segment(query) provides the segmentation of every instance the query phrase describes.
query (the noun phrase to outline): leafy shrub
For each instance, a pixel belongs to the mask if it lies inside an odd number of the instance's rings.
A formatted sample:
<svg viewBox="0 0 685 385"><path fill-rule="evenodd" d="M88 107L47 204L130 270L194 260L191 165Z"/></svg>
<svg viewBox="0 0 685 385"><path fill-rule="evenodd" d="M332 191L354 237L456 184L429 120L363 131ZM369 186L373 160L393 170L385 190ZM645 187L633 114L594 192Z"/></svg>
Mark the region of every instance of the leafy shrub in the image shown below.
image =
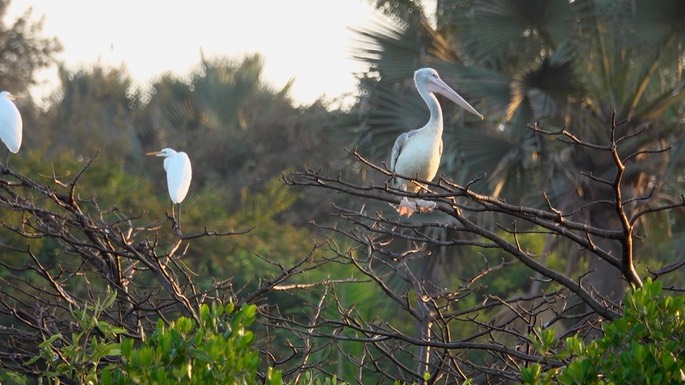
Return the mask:
<svg viewBox="0 0 685 385"><path fill-rule="evenodd" d="M122 328L116 327L102 320L101 313L111 306L116 298L116 293L112 293L104 301L85 306L83 310L70 309L69 313L74 321L79 325L80 331L65 335L58 333L52 335L39 344L40 354L25 363L27 367L41 362L44 366L41 377L58 384L60 378L68 378L83 384L96 383L98 368L101 362L105 362L110 357L115 357L120 354L119 345L116 341L117 336L127 331ZM26 383L17 376L11 377L7 377L18 383Z"/></svg>
<svg viewBox="0 0 685 385"><path fill-rule="evenodd" d="M543 372L539 363L521 370L525 384L543 384L558 383L566 385L579 384L667 384L682 383L685 379L685 296L663 296L661 283L648 280L642 288L631 291L627 295L624 302L623 315L607 325L604 329L604 336L587 344L575 336L566 339L564 348L556 354L547 353L554 358L574 357L566 367ZM539 337L540 347L544 350L552 344L549 337L553 332L549 329Z"/></svg>
<svg viewBox="0 0 685 385"><path fill-rule="evenodd" d="M237 384L261 384L282 385L281 372L268 368L264 382L258 379L257 371L261 361L257 350L252 349L254 334L246 328L255 321L256 305L244 305L236 311L232 303L224 306L215 304L210 305L205 304L200 307L200 325L190 318L181 317L167 325L160 320L157 324L155 332L138 347L134 347L134 339L124 339L121 344L121 354L124 364L119 368L107 368L101 372L101 384L106 385L141 384Z"/></svg>
<svg viewBox="0 0 685 385"><path fill-rule="evenodd" d="M200 324L188 317L180 317L167 325L161 319L157 322L155 332L136 347L134 338L123 337L127 330L112 325L102 320L102 312L112 306L117 296L114 292L103 301L86 307L82 310L70 310L71 317L80 330L69 335L55 334L46 338L39 346L40 353L24 364L28 366L41 365L40 381L46 379L52 383L60 383L63 379L85 384L122 385L135 384L216 384L249 385L255 384L282 385L281 372L269 367L263 379L259 378L258 371L261 361L258 351L252 347L255 335L247 328L255 322L256 305L245 305L236 310L234 304L202 304L199 310ZM0 381L19 384L28 384L28 377L10 370L0 373Z"/></svg>

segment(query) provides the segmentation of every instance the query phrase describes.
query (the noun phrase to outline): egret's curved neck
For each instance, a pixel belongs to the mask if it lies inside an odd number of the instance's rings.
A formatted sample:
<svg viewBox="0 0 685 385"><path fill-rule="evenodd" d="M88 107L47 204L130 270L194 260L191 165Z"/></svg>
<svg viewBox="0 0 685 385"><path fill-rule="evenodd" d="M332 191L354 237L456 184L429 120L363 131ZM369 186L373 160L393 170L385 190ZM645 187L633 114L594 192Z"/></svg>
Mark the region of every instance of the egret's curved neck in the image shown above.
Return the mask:
<svg viewBox="0 0 685 385"><path fill-rule="evenodd" d="M430 119L428 123L425 128L435 129L441 133L443 126L443 120L442 111L439 102L437 98L433 93L428 91L425 87L418 87L418 90L421 96L427 105L429 109L430 115Z"/></svg>

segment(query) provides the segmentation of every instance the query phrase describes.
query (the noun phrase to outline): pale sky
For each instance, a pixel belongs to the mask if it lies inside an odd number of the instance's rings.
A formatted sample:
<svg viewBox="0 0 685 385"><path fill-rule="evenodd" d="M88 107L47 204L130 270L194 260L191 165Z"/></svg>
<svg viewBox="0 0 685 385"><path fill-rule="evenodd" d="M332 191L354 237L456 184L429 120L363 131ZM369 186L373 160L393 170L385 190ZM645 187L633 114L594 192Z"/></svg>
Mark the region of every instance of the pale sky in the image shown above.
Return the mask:
<svg viewBox="0 0 685 385"><path fill-rule="evenodd" d="M57 36L65 50L57 57L71 69L86 68L95 63L118 67L123 64L139 87L144 88L161 74L170 71L180 76L188 75L200 63L200 49L204 51L207 58L228 57L240 61L245 54L260 53L264 60L263 80L276 88L283 87L291 77L296 77L291 93L297 103L309 104L322 96L332 98L354 91L356 83L353 73L363 70L362 65L352 59L351 47L355 34L349 29L367 26L378 16L367 0L206 0L180 1L138 0L12 0L6 21L11 22L31 6L34 21L45 17L43 36ZM54 89L56 70L51 70L41 76L48 85L42 89ZM45 91L36 91L33 95L47 95Z"/></svg>

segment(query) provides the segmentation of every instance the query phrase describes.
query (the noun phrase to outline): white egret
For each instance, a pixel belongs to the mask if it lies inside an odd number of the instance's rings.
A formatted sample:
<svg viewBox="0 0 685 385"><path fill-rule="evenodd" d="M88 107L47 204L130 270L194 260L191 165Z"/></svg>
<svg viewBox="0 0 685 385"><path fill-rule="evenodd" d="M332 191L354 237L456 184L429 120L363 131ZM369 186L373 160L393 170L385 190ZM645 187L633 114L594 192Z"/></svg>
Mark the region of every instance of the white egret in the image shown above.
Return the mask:
<svg viewBox="0 0 685 385"><path fill-rule="evenodd" d="M178 152L170 148L164 148L160 151L145 153L149 156L165 157L163 165L166 172L167 180L167 185L170 198L172 202L172 217L174 214L174 205L177 204L179 205L177 221L180 229L180 219L181 213L180 204L185 198L189 189L192 177L192 169L190 160L188 156L185 152Z"/></svg>
<svg viewBox="0 0 685 385"><path fill-rule="evenodd" d="M22 118L20 113L13 101L17 98L8 91L2 91L0 94L0 140L7 146L8 150L7 159L5 165L7 168L9 157L9 152L17 153L21 147L23 126Z"/></svg>
<svg viewBox="0 0 685 385"><path fill-rule="evenodd" d="M442 80L433 68L423 68L415 71L414 78L415 86L430 110L430 119L424 127L403 133L396 140L393 147L390 160L390 170L396 174L411 178L429 181L436 176L440 163L442 152L443 117L441 108L437 98L433 93L440 93L461 107L483 119L482 115L478 112L455 91ZM416 211L421 212L431 211L435 207L435 203L423 200L410 201L405 197L397 208L399 214L410 216ZM405 191L414 192L420 191L424 187L415 182L397 177L393 181L394 187Z"/></svg>

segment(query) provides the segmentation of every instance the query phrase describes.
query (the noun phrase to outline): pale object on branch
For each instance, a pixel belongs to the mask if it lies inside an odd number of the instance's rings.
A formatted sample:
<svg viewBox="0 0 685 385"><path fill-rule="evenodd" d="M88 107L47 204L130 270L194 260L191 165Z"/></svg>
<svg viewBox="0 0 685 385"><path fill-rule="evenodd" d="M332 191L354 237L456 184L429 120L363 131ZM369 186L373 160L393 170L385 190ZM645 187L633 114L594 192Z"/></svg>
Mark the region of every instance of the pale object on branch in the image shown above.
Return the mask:
<svg viewBox="0 0 685 385"><path fill-rule="evenodd" d="M0 138L7 147L10 152L16 154L20 149L22 142L22 138L23 124L21 115L13 101L18 98L6 91L2 91L0 94ZM5 167L7 167L9 156L8 152Z"/></svg>
<svg viewBox="0 0 685 385"><path fill-rule="evenodd" d="M172 202L172 216L174 212L174 203L179 205L178 223L180 228L180 204L185 198L189 189L192 177L192 169L190 160L188 156L185 152L178 152L170 148L165 148L159 151L146 153L149 156L153 156L164 157L164 168L166 172L167 185L170 198Z"/></svg>
<svg viewBox="0 0 685 385"><path fill-rule="evenodd" d="M390 169L393 173L408 177L429 181L433 179L437 173L440 163L442 152L443 117L441 108L437 98L433 93L439 93L471 113L483 118L478 112L455 91L442 80L433 68L423 68L416 71L414 75L415 86L428 107L430 112L430 119L424 127L406 132L400 135L395 142L392 151L390 161ZM397 208L400 216L404 215L411 216L415 211L424 212L431 211L435 205L421 206L428 201L420 200L413 203L405 197ZM394 187L405 191L416 192L421 190L422 186L414 182L395 177L393 181Z"/></svg>

